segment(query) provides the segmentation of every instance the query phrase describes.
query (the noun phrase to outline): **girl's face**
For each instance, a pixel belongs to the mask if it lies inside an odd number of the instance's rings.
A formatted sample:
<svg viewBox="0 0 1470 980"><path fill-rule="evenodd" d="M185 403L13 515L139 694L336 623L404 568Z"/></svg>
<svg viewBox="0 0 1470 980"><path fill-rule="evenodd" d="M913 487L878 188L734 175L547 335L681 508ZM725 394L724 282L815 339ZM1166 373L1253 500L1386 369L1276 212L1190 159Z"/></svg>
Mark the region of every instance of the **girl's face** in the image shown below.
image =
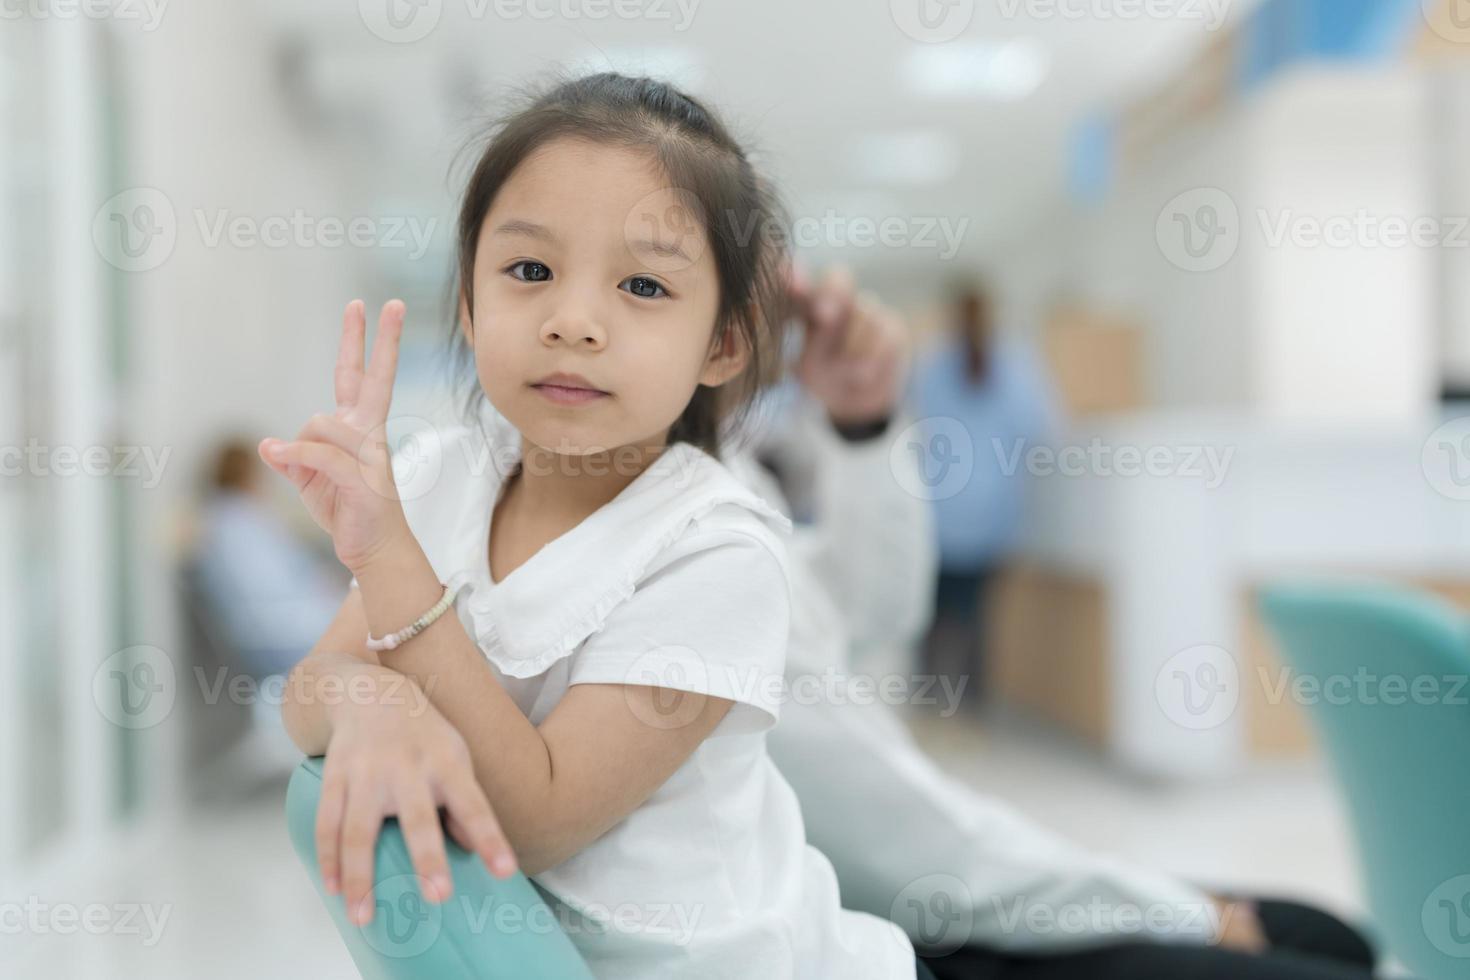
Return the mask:
<svg viewBox="0 0 1470 980"><path fill-rule="evenodd" d="M491 402L532 444L562 455L588 455L630 445L659 447L700 384L719 385L740 373L747 353L732 342L710 351L719 294L718 276L703 228L645 154L563 138L541 147L522 162L500 189L480 227L474 270L473 321L461 300L461 328L474 349L479 381ZM590 386L601 394L553 386L557 374L581 376L563 384Z"/></svg>

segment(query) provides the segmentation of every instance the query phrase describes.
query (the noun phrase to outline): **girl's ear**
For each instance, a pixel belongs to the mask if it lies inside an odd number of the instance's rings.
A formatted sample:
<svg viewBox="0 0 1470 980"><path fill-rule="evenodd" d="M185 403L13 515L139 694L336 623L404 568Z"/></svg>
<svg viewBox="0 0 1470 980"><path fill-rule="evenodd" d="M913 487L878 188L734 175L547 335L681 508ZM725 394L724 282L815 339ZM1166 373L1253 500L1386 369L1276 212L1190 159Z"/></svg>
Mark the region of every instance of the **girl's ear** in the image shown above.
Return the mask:
<svg viewBox="0 0 1470 980"><path fill-rule="evenodd" d="M699 383L712 387L717 387L740 375L749 363L750 351L741 332L732 326L726 330L722 339L718 344L713 345L700 374Z"/></svg>
<svg viewBox="0 0 1470 980"><path fill-rule="evenodd" d="M465 290L461 287L459 294L458 312L460 329L467 343L473 348L473 328Z"/></svg>

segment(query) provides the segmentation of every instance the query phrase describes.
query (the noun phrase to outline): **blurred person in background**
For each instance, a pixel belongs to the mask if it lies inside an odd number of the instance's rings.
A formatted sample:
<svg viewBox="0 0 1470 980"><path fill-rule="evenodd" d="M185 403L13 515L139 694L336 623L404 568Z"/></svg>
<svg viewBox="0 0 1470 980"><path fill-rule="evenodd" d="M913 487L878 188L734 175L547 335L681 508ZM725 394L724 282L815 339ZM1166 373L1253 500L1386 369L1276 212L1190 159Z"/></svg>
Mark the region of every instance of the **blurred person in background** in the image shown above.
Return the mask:
<svg viewBox="0 0 1470 980"><path fill-rule="evenodd" d="M334 575L273 508L262 477L266 472L251 442L229 438L218 447L211 470L209 493L203 504L194 561L198 583L223 630L228 647L242 674L257 678L286 674L324 633L338 606L345 581Z"/></svg>
<svg viewBox="0 0 1470 980"><path fill-rule="evenodd" d="M1017 467L1026 449L1052 434L1059 420L1055 396L1045 370L1027 343L996 333L992 298L981 286L967 285L957 289L947 335L920 359L913 377L914 400L924 432L920 478L932 489L940 562L933 620L923 645L923 659L929 671L969 679L968 701L979 704L985 667L984 643L988 589L1016 546L1024 506L1025 474ZM962 461L958 454L968 454L974 467L964 482L949 487L949 464Z"/></svg>
<svg viewBox="0 0 1470 980"><path fill-rule="evenodd" d="M807 840L825 854L837 872L843 906L890 918L902 925L938 980L1128 977L1140 980L1344 980L1369 977L1375 954L1357 931L1327 913L1295 902L1235 898L1084 848L1036 824L1003 800L987 797L943 773L913 738L891 703L831 679L833 674L866 682L868 693L897 676L910 698L957 696L954 688L919 687L904 658L925 630L931 607L936 559L930 506L893 467L921 462L911 455L889 458L893 442L913 420L902 391L910 354L910 331L902 317L856 285L849 271L835 267L814 283L798 269L791 280L792 304L802 325L792 381L750 437L725 459L732 471L779 510L800 514L788 543L791 559L792 622L782 719L767 735L770 754L799 797ZM1016 415L990 414L1020 428L1021 406L1037 412L1043 403L1041 380L1013 365L994 377L1035 387L1031 394L1013 395ZM971 301L962 324L985 323L980 306ZM1157 927L1130 926L1130 909L1140 922L1157 918ZM1078 922L1062 925L1072 910L1084 914Z"/></svg>

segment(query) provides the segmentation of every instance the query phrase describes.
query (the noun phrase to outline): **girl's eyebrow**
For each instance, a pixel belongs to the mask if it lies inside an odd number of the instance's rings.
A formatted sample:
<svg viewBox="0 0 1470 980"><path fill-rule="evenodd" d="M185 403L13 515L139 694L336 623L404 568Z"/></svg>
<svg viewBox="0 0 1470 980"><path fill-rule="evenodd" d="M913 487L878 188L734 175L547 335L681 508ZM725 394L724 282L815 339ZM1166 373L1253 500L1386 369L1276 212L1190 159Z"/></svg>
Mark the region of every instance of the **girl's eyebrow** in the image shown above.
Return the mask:
<svg viewBox="0 0 1470 980"><path fill-rule="evenodd" d="M693 261L685 251L676 244L650 240L635 240L628 243L629 250L637 255L650 254L658 258L679 258L687 264L693 265Z"/></svg>
<svg viewBox="0 0 1470 980"><path fill-rule="evenodd" d="M550 243L555 243L556 235L548 227L523 219L513 219L502 223L493 230L492 235L519 235L533 238Z"/></svg>
<svg viewBox="0 0 1470 980"><path fill-rule="evenodd" d="M555 234L546 226L524 219L510 219L500 224L492 231L492 235L516 235L528 237L554 244L557 240ZM629 249L635 254L651 254L659 258L678 258L691 265L693 261L678 244L645 239L641 239L628 242Z"/></svg>

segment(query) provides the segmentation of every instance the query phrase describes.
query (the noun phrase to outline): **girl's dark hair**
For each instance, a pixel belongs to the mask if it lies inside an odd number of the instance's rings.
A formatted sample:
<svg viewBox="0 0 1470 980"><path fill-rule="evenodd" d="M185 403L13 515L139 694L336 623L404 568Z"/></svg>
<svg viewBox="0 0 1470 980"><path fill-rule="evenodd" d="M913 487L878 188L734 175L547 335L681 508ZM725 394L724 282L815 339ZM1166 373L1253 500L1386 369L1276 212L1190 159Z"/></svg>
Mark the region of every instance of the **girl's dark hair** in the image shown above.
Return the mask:
<svg viewBox="0 0 1470 980"><path fill-rule="evenodd" d="M482 138L483 148L465 187L458 221L455 311L461 291L473 313L473 273L480 228L499 190L514 171L532 152L556 139L571 138L647 152L702 225L718 272L720 291L711 351L733 331L750 353L750 363L741 375L716 388L700 385L669 433L668 442L687 441L718 457L723 442L745 416L758 393L778 379L781 367L782 332L787 312L783 277L786 258L785 212L771 184L754 169L742 147L713 112L697 100L660 80L608 72L560 81L522 97L524 103L492 123ZM450 340L455 385L463 385L462 406L467 418L475 418L485 392L476 381L473 351L460 334L456 317Z"/></svg>

